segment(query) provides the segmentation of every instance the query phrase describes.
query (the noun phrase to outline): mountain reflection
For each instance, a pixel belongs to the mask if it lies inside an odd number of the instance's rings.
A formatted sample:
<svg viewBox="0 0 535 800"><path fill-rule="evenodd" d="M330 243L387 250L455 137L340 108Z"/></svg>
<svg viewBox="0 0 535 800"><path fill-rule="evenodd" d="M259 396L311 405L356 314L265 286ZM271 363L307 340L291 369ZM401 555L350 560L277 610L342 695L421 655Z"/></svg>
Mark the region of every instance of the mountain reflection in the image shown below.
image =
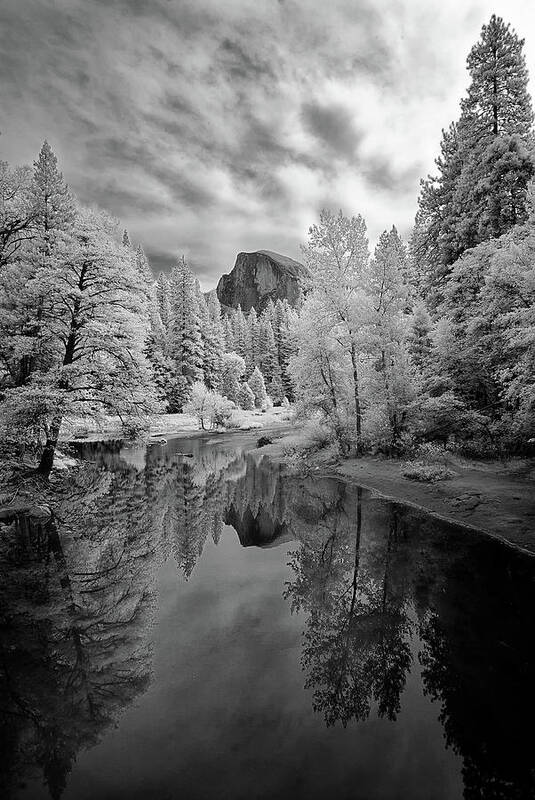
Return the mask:
<svg viewBox="0 0 535 800"><path fill-rule="evenodd" d="M492 541L475 538L335 479L291 477L257 453L245 453L223 440L209 445L195 440L142 450L87 445L84 454L90 461L58 500L53 519L19 515L0 527L0 789L3 797L14 796L25 783L41 775L51 797L60 798L79 751L94 745L151 681L155 580L162 562L172 557L186 581L192 578L208 539L218 544L225 524L234 528L242 546L271 546L293 541L284 596L303 622L301 665L314 707L329 726L357 724L374 715L393 722L402 719L407 676L421 670L422 691L435 701L448 745L462 757L466 799L534 797L535 779L531 727L535 706L533 609L535 564Z"/></svg>

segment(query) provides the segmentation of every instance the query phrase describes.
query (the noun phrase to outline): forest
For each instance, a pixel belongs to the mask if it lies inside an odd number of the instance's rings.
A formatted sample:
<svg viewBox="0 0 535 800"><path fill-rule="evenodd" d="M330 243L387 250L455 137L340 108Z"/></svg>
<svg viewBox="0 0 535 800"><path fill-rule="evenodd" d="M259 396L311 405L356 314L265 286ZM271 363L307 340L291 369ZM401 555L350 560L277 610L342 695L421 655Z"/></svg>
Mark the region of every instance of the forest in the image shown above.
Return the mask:
<svg viewBox="0 0 535 800"><path fill-rule="evenodd" d="M204 293L184 257L155 277L141 244L131 242L128 232L105 211L84 207L69 189L51 146L45 141L32 167L0 163L0 437L4 453L32 459L39 474L50 474L62 428L81 418L96 424L105 416L119 417L125 437L141 436L155 414L192 412L203 428L232 427L238 409L266 409L272 404L290 406L296 420L316 421L318 437L335 442L343 456L368 452L408 456L424 444L437 443L465 455L484 457L533 454L535 446L535 157L534 120L522 39L500 18L493 15L467 57L469 83L456 120L443 130L435 173L422 180L414 228L406 243L389 221L371 254L364 216L322 210L302 249L302 259L311 276L295 309L280 299L261 312L221 309L215 292Z"/></svg>

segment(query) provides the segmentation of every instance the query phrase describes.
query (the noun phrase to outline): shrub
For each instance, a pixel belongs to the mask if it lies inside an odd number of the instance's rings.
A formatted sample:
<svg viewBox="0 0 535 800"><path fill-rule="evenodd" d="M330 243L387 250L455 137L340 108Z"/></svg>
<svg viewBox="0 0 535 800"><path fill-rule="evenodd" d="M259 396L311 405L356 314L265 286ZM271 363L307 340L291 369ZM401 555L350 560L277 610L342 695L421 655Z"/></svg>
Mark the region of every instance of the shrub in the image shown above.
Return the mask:
<svg viewBox="0 0 535 800"><path fill-rule="evenodd" d="M236 405L227 398L214 391L208 389L203 382L199 381L193 385L189 402L185 406L184 411L196 417L200 424L202 429L218 427L225 427L229 420Z"/></svg>
<svg viewBox="0 0 535 800"><path fill-rule="evenodd" d="M313 451L317 451L324 449L332 444L334 439L333 434L326 426L320 423L312 424L306 433L307 447Z"/></svg>
<svg viewBox="0 0 535 800"><path fill-rule="evenodd" d="M146 418L133 417L129 417L122 420L122 433L124 438L131 441L139 440L146 437L150 430L150 425Z"/></svg>

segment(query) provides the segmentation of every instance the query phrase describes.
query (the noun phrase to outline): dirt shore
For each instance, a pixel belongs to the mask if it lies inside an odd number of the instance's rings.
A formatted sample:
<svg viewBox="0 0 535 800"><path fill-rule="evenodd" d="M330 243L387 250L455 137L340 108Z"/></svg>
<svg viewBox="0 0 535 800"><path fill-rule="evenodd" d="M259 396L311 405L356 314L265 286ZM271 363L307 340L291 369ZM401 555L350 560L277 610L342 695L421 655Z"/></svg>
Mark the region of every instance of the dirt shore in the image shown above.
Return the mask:
<svg viewBox="0 0 535 800"><path fill-rule="evenodd" d="M447 466L455 474L452 478L432 483L421 483L402 476L402 462L374 457L365 457L340 461L331 450L323 450L306 459L305 469L312 474L326 474L339 476L387 498L413 506L446 521L483 532L531 555L535 555L535 463L518 460L507 462L478 462L447 456ZM278 439L270 446L263 448L263 453L280 462L288 462L287 449L299 444L299 434L292 434Z"/></svg>

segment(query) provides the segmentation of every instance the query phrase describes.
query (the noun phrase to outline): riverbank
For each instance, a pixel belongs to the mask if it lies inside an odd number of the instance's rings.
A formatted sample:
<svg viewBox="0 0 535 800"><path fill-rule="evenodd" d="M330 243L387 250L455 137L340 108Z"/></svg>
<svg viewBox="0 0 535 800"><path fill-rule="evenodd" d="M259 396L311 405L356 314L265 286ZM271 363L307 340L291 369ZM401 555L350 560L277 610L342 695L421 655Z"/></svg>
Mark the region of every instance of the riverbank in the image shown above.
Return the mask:
<svg viewBox="0 0 535 800"><path fill-rule="evenodd" d="M226 433L236 431L243 432L259 430L274 430L280 427L288 426L290 419L289 410L281 407L274 407L266 411L254 410L237 410L232 421L232 427L208 432L215 434L221 432ZM60 435L60 440L64 442L79 441L105 441L111 439L120 439L125 438L119 418L109 418L98 427L91 426L91 421L81 420L74 424L64 426ZM167 436L178 437L206 433L202 430L196 417L182 413L157 415L150 420L149 437Z"/></svg>
<svg viewBox="0 0 535 800"><path fill-rule="evenodd" d="M504 462L476 462L447 454L444 461L452 477L432 483L423 483L405 477L402 473L405 462L371 456L340 460L332 448L326 448L296 461L293 448L298 449L303 438L297 433L278 438L273 444L261 449L265 454L278 462L314 475L333 475L359 485L383 497L412 506L443 520L485 533L529 554L535 555L535 462L519 460Z"/></svg>

